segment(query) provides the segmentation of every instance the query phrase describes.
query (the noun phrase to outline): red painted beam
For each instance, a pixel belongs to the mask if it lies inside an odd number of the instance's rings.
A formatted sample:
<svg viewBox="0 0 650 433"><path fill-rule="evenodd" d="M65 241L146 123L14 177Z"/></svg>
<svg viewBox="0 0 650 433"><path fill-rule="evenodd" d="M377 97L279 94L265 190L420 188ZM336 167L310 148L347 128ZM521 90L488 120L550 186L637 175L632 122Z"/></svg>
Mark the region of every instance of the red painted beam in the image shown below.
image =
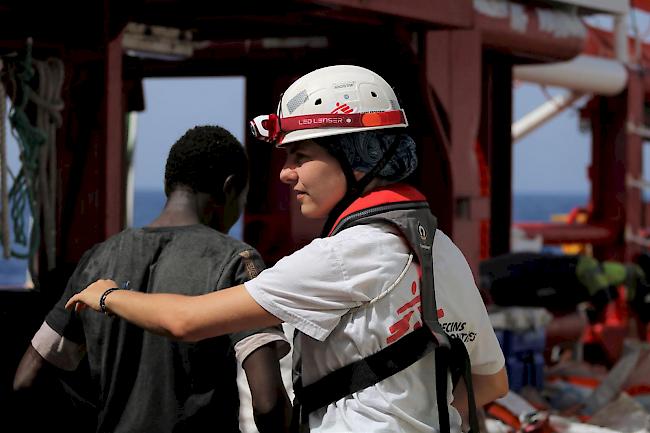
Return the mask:
<svg viewBox="0 0 650 433"><path fill-rule="evenodd" d="M614 58L614 41L612 32L591 26L587 26L588 32L587 38L585 44L583 53L596 56L610 58ZM646 67L650 65L650 44L642 42L640 48L640 60ZM628 51L631 58L634 58L636 54L636 39L628 36Z"/></svg>
<svg viewBox="0 0 650 433"><path fill-rule="evenodd" d="M650 0L632 0L632 7L643 10L649 12L650 12Z"/></svg>
<svg viewBox="0 0 650 433"><path fill-rule="evenodd" d="M558 10L534 6L512 5L508 9L494 8L488 3L480 3L476 9L476 27L481 30L484 47L504 53L520 59L546 62L553 61L569 60L582 52L587 34L587 30L578 17Z"/></svg>
<svg viewBox="0 0 650 433"><path fill-rule="evenodd" d="M551 245L557 245L565 243L586 243L602 245L611 243L617 238L617 231L610 226L598 224L574 224L552 223L518 223L513 225L524 231L526 235L531 237L542 236L544 244Z"/></svg>
<svg viewBox="0 0 650 433"><path fill-rule="evenodd" d="M426 119L419 120L430 128L428 132L415 137L420 149L419 159L420 163L419 184L424 194L429 198L432 209L439 220L439 226L450 235L465 255L471 268L476 272L480 261L487 255L488 245L490 209L488 192L481 189L481 167L476 144L481 116L482 66L482 50L480 33L474 30L429 31L424 41L420 66L426 82L419 90L425 103ZM511 92L511 83L508 81L507 92Z"/></svg>
<svg viewBox="0 0 650 433"><path fill-rule="evenodd" d="M105 73L105 85L102 130L104 140L103 171L104 178L98 182L103 189L103 202L100 203L100 207L104 207L105 216L103 237L107 238L121 231L124 227L125 217L125 197L124 138L124 119L125 113L123 101L122 80L122 64L123 54L120 36L107 44L106 50Z"/></svg>
<svg viewBox="0 0 650 433"><path fill-rule="evenodd" d="M646 125L645 103L647 101L646 86L647 81L646 74L642 71L632 69L629 74L627 92L627 122L638 125ZM624 159L625 179L641 179L644 177L643 162L644 140L639 134L629 133L625 137L625 152ZM638 188L627 185L624 191L625 209L625 223L626 231L636 233L645 228L643 224L643 211L644 203L642 190ZM626 243L625 258L631 260L643 251L640 246L632 243Z"/></svg>
<svg viewBox="0 0 650 433"><path fill-rule="evenodd" d="M588 27L588 34L583 53L585 54L612 59L615 58L614 49L613 34L608 31L593 27ZM628 38L628 51L633 63L638 63L646 70L650 69L650 44L644 42L640 44L639 54L637 60L637 44L635 38ZM644 73L643 78L643 90L646 94L646 99L650 98L650 76ZM650 7L650 0L645 1Z"/></svg>
<svg viewBox="0 0 650 433"><path fill-rule="evenodd" d="M469 0L402 0L398 1L392 0L317 0L313 3L362 12L372 12L386 14L448 28L470 28L473 24L474 13L473 2Z"/></svg>

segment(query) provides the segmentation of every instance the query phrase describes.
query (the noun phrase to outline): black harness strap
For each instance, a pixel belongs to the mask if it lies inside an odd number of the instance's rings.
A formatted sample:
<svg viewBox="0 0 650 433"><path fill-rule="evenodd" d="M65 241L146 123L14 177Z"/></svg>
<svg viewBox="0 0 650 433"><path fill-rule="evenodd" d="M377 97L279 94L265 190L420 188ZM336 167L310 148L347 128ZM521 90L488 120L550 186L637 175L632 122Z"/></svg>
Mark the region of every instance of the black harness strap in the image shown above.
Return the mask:
<svg viewBox="0 0 650 433"><path fill-rule="evenodd" d="M439 348L435 353L435 377L436 399L438 412L439 430L441 432L450 432L450 423L447 398L447 375L449 367L449 350L447 349Z"/></svg>
<svg viewBox="0 0 650 433"><path fill-rule="evenodd" d="M384 349L368 357L345 366L335 371L315 382L299 389L294 388L294 393L302 405L303 411L310 413L333 402L373 385L405 369L435 349L437 345L430 331L424 326L403 337Z"/></svg>
<svg viewBox="0 0 650 433"><path fill-rule="evenodd" d="M293 359L292 372L294 396L292 411L292 416L290 428L290 433L301 433L309 431L309 425L308 418L309 412L305 411L299 396L304 396L304 392L302 382L302 346L300 336L301 333L297 330L295 330L293 341Z"/></svg>
<svg viewBox="0 0 650 433"><path fill-rule="evenodd" d="M450 367L453 381L455 385L462 376L466 386L468 406L469 425L471 433L480 433L477 414L475 399L472 380L471 365L469 355L465 346L461 340L457 338L451 338L451 348L450 352L451 358L451 363Z"/></svg>

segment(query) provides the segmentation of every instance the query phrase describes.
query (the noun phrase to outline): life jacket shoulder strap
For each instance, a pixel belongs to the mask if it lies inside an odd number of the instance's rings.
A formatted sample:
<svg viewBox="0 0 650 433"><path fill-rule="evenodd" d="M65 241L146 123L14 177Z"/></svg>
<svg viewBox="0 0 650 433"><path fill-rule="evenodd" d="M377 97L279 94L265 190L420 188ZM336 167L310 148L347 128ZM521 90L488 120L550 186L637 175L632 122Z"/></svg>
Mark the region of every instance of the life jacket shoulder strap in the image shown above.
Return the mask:
<svg viewBox="0 0 650 433"><path fill-rule="evenodd" d="M435 287L433 263L433 247L437 225L437 220L431 213L427 202L423 201L409 202L389 203L367 208L351 214L340 220L331 233L335 234L345 229L358 225L363 225L377 223L387 224L397 228L401 235L408 243L411 250L416 254L421 270L421 287L420 291L423 321L434 334L440 345L449 347L449 338L440 325L437 316L437 307L435 295Z"/></svg>

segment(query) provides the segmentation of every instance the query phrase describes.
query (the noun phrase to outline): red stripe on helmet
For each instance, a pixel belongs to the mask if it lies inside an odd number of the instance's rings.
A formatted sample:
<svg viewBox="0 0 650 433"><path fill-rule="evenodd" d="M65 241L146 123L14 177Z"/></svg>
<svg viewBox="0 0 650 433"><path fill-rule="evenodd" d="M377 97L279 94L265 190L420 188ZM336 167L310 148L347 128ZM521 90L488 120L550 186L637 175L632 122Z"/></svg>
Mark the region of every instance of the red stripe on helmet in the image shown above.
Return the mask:
<svg viewBox="0 0 650 433"><path fill-rule="evenodd" d="M381 112L365 113L361 114L361 123L365 126L371 127L374 126L380 126L397 124L404 123L404 118L403 114L401 110L393 110L395 111Z"/></svg>
<svg viewBox="0 0 650 433"><path fill-rule="evenodd" d="M319 114L285 117L280 119L280 132L287 133L300 130L322 128L351 128L398 125L407 122L402 110L394 110L385 112L369 113L337 114Z"/></svg>

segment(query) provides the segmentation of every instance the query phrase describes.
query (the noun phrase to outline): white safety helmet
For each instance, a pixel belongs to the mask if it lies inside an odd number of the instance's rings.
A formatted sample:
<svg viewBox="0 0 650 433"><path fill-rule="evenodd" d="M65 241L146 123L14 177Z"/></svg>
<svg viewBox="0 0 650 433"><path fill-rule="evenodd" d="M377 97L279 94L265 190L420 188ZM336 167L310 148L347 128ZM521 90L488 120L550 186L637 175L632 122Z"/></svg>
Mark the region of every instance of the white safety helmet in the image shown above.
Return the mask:
<svg viewBox="0 0 650 433"><path fill-rule="evenodd" d="M283 94L276 114L258 116L250 122L251 132L259 139L275 143L279 147L296 141L349 133L386 128L407 127L408 123L404 112L400 107L393 89L381 76L365 68L351 65L336 65L315 70L303 76L293 83Z"/></svg>

